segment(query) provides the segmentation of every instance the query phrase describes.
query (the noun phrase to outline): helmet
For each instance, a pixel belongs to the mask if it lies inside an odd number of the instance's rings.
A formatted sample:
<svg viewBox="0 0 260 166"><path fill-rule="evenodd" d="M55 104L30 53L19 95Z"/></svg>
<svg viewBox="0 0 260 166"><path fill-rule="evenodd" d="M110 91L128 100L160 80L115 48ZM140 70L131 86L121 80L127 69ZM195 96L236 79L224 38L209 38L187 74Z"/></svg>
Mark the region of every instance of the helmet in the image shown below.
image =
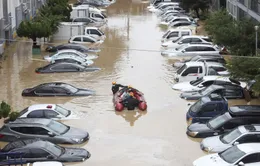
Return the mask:
<svg viewBox="0 0 260 166"><path fill-rule="evenodd" d="M134 93L133 92L128 93L131 94L129 95L133 97L134 95Z"/></svg>
<svg viewBox="0 0 260 166"><path fill-rule="evenodd" d="M113 85L117 84L115 83L117 82L112 82Z"/></svg>

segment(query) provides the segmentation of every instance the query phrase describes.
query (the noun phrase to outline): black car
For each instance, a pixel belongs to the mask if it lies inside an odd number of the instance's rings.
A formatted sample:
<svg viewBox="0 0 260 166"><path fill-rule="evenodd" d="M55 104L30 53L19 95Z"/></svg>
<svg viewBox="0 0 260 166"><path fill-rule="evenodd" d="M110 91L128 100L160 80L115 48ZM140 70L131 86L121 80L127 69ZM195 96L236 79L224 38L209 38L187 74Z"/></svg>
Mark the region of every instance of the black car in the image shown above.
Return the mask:
<svg viewBox="0 0 260 166"><path fill-rule="evenodd" d="M224 114L218 116L210 120L206 123L194 123L187 127L187 131L186 134L191 137L198 138L204 138L206 137L219 135L229 131L241 125L260 124L260 106L258 105L252 106L254 105L242 105L240 106L234 106L229 108L229 112L227 112Z"/></svg>
<svg viewBox="0 0 260 166"><path fill-rule="evenodd" d="M42 161L49 161L70 162L80 162L84 161L89 158L91 157L90 153L86 150L82 148L67 148L56 145L47 141L43 141L39 139L31 139L27 140L23 140L12 142L6 145L1 151L1 152L8 153L6 152L15 153L21 153L23 159L29 163L31 162ZM1 156L1 161L6 161L10 160L10 158L4 157ZM12 156L11 159L15 159L20 159L19 155L15 156Z"/></svg>
<svg viewBox="0 0 260 166"><path fill-rule="evenodd" d="M46 66L38 68L34 71L37 73L56 73L73 72L90 72L100 70L100 68L91 66L83 66L79 64L75 63L68 62L64 61L59 61L54 63L46 65Z"/></svg>
<svg viewBox="0 0 260 166"><path fill-rule="evenodd" d="M60 82L50 82L52 83L47 83L41 84L32 88L28 88L24 90L23 89L22 96L48 97L46 96L88 96L94 94L94 91L87 89L83 89L77 88L69 84L64 83Z"/></svg>
<svg viewBox="0 0 260 166"><path fill-rule="evenodd" d="M211 94L220 94L224 96L225 98L230 99L241 99L245 98L245 93L247 93L247 91L243 89L240 85L234 84L216 85L213 84L201 90L194 92L184 92L180 94L180 97L187 100L197 100L204 96L207 96Z"/></svg>
<svg viewBox="0 0 260 166"><path fill-rule="evenodd" d="M94 48L89 48L85 46L76 44L61 44L63 45L53 46L48 46L46 49L46 51L51 52L56 52L60 50L64 50L65 48L65 50L69 49L73 49L83 53L92 53L90 52L95 53L100 52L100 49Z"/></svg>

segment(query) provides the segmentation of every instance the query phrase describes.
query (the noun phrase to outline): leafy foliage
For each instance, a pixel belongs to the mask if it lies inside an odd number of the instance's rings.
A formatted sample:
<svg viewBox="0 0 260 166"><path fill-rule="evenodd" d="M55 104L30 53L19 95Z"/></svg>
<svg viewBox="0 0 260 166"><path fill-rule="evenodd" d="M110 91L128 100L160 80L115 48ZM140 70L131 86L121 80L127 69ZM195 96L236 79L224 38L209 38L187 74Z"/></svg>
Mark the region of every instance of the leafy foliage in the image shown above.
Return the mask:
<svg viewBox="0 0 260 166"><path fill-rule="evenodd" d="M19 117L20 113L18 112L11 112L9 115L9 119L10 121L14 121Z"/></svg>
<svg viewBox="0 0 260 166"><path fill-rule="evenodd" d="M3 118L7 118L10 112L11 112L11 108L10 105L9 105L5 102L3 100L0 106L1 114Z"/></svg>
<svg viewBox="0 0 260 166"><path fill-rule="evenodd" d="M198 18L200 18L200 14L199 14L200 12L199 11L205 12L206 11L209 9L211 1L209 0L182 0L182 4L186 10L190 9L195 11Z"/></svg>

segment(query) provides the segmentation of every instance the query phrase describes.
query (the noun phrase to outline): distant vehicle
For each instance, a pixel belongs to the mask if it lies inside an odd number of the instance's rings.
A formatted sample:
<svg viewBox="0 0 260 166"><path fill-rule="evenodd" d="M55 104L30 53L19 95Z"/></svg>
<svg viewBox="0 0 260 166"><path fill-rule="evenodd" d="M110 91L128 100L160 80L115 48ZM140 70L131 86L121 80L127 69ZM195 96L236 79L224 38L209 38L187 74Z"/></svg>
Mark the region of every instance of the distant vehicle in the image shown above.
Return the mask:
<svg viewBox="0 0 260 166"><path fill-rule="evenodd" d="M57 52L53 53L49 55L44 56L44 59L48 61L49 62L50 62L56 59L61 59L58 57L67 56L77 56L77 57L89 60L97 59L99 57L96 55L85 54L73 49L69 49L65 50L66 49L62 50L61 50Z"/></svg>
<svg viewBox="0 0 260 166"><path fill-rule="evenodd" d="M247 125L243 126L240 126L234 129L227 133L217 136L210 137L203 139L200 145L200 148L205 151L210 152L221 152L235 145L247 143L260 143L260 125Z"/></svg>
<svg viewBox="0 0 260 166"><path fill-rule="evenodd" d="M167 26L174 28L180 27L183 26L194 26L194 27L198 26L198 24L193 22L185 21L174 21L176 22L172 22Z"/></svg>
<svg viewBox="0 0 260 166"><path fill-rule="evenodd" d="M161 15L160 14L165 12L168 11L175 10L173 11L178 11L179 13L183 13L186 11L181 8L182 7L176 6L169 6L165 8L158 11L157 10L157 15Z"/></svg>
<svg viewBox="0 0 260 166"><path fill-rule="evenodd" d="M28 88L23 90L22 95L23 96L27 97L32 96L39 97L58 96L86 96L93 95L94 93L94 91L87 89L83 89L77 88L69 84L60 82L52 82L50 83L44 83L39 85L32 88Z"/></svg>
<svg viewBox="0 0 260 166"><path fill-rule="evenodd" d="M153 0L147 8L147 9L156 8L157 8L162 5L167 4L173 4L177 6L179 6L179 3L175 1L177 0Z"/></svg>
<svg viewBox="0 0 260 166"><path fill-rule="evenodd" d="M194 123L188 126L186 134L191 137L200 138L204 138L206 137L220 135L224 133L228 132L237 127L241 125L243 125L260 124L260 106L258 105L236 105L238 106L233 106L229 108L228 112L224 114L217 116L205 123Z"/></svg>
<svg viewBox="0 0 260 166"><path fill-rule="evenodd" d="M169 41L162 43L162 45L161 46L165 48L177 48L185 44L194 43L199 43L197 44L204 43L208 43L212 44L212 40L209 37L205 36L192 35L188 36L188 35L186 36L182 36L179 38L175 40Z"/></svg>
<svg viewBox="0 0 260 166"><path fill-rule="evenodd" d="M96 39L90 36L82 35L77 35L72 37L71 37L68 42L68 43L77 44L90 44L94 46L99 46L105 41L98 39Z"/></svg>
<svg viewBox="0 0 260 166"><path fill-rule="evenodd" d="M180 94L180 98L182 98L186 100L197 100L204 96L206 96L212 94L219 94L224 96L225 98L230 99L244 99L245 97L244 90L241 86L232 84L233 85L222 85L224 86L216 85L211 85L204 89L200 90L196 92L184 92Z"/></svg>
<svg viewBox="0 0 260 166"><path fill-rule="evenodd" d="M171 16L173 17L169 17L165 20L159 23L162 25L168 25L172 23L173 22L182 21L186 21L191 22L195 24L196 24L196 22L192 17L184 16Z"/></svg>
<svg viewBox="0 0 260 166"><path fill-rule="evenodd" d="M104 41L106 38L105 34L101 30L96 27L86 27L85 30L85 35L88 36L95 37L93 38L99 39Z"/></svg>
<svg viewBox="0 0 260 166"><path fill-rule="evenodd" d="M220 55L220 51L216 46L205 44L196 44L188 43L190 44L185 44L180 46L180 47L173 49L166 50L161 52L161 55L166 56L173 57L184 56L191 57L199 55L215 55L219 56Z"/></svg>
<svg viewBox="0 0 260 166"><path fill-rule="evenodd" d="M258 143L245 143L247 144L242 144L231 147L223 152L211 154L204 156L198 159L193 162L193 166L258 166L260 163L259 155L260 153L260 144Z"/></svg>
<svg viewBox="0 0 260 166"><path fill-rule="evenodd" d="M91 66L84 66L76 63L63 61L57 61L59 62L52 63L42 67L36 69L35 72L39 74L42 73L57 73L74 72L91 72L101 70L100 68Z"/></svg>
<svg viewBox="0 0 260 166"><path fill-rule="evenodd" d="M44 118L58 120L64 120L75 119L79 119L79 117L72 111L64 108L59 105L55 104L34 104L22 110L19 115L19 118Z"/></svg>
<svg viewBox="0 0 260 166"><path fill-rule="evenodd" d="M46 49L46 51L51 52L58 52L58 51L71 49L76 50L82 53L88 54L89 53L96 53L101 51L100 49L94 48L89 48L85 46L78 44L61 44L63 45L53 46L48 46Z"/></svg>
<svg viewBox="0 0 260 166"><path fill-rule="evenodd" d="M28 163L27 166L64 166L61 162L53 161L47 161L45 162L37 162L31 163L33 164Z"/></svg>
<svg viewBox="0 0 260 166"><path fill-rule="evenodd" d="M62 62L65 62L78 64L82 66L86 66L85 67L92 65L94 62L91 60L84 59L77 56L61 55L63 56L59 56L57 59L53 59L51 62L51 64Z"/></svg>
<svg viewBox="0 0 260 166"><path fill-rule="evenodd" d="M78 2L74 3L74 6L84 5L85 4L98 7L107 7L115 3L117 1L115 0L110 0L112 1L108 0L78 0Z"/></svg>
<svg viewBox="0 0 260 166"><path fill-rule="evenodd" d="M178 39L183 36L191 36L192 34L192 30L188 29L171 29L167 31L162 37L161 41L162 43L166 42L170 40L174 41Z"/></svg>
<svg viewBox="0 0 260 166"><path fill-rule="evenodd" d="M211 85L221 85L225 86L226 85L230 85L234 84L237 85L241 85L241 87L245 88L247 84L244 82L240 82L231 78L227 77L217 76L205 76L196 80L184 82L181 82L173 85L172 88L172 89L177 90L184 92L195 92L203 89Z"/></svg>
<svg viewBox="0 0 260 166"><path fill-rule="evenodd" d="M168 17L169 16L176 16L183 15L185 14L181 14L179 11L175 10L169 10L171 11L166 11L162 13L159 15L157 16L161 17L161 21L165 21Z"/></svg>
<svg viewBox="0 0 260 166"><path fill-rule="evenodd" d="M59 146L47 141L43 141L39 139L31 139L29 140L21 140L7 144L1 151L3 152L18 153L22 153L23 155L23 159L27 161L27 162L48 161L70 162L82 162L91 157L90 153L86 150L82 148L72 148ZM15 156L12 158L16 158L16 160L20 160L20 156ZM2 161L9 160L3 158ZM39 162L37 166L42 166ZM56 166L54 165L48 165L51 166Z"/></svg>
<svg viewBox="0 0 260 166"><path fill-rule="evenodd" d="M179 4L173 3L168 3L166 4L162 4L156 7L148 9L150 12L160 12L160 11L165 9L166 8L170 6L177 6L175 7L179 6Z"/></svg>
<svg viewBox="0 0 260 166"><path fill-rule="evenodd" d="M102 14L104 13L94 13L96 14L91 14L90 13L91 17L77 17L72 19L71 22L74 23L84 23L88 26L90 26L101 27L107 23L107 20L105 19L106 17Z"/></svg>
<svg viewBox="0 0 260 166"><path fill-rule="evenodd" d="M177 68L182 66L187 62L213 62L220 63L224 65L226 64L226 62L223 56L219 55L221 56L204 55L202 56L198 55L196 56L195 56L189 59L179 61L174 63L173 66L173 67L177 67Z"/></svg>
<svg viewBox="0 0 260 166"><path fill-rule="evenodd" d="M4 124L4 126L0 129L0 133L1 137L0 140L3 141L9 142L10 141L15 141L18 139L32 139L37 138L59 144L81 144L89 140L89 133L80 129L68 126L60 122L51 119L35 118L19 118L15 120L15 121Z"/></svg>
<svg viewBox="0 0 260 166"><path fill-rule="evenodd" d="M204 76L212 76L216 75L227 76L229 75L229 73L226 67L223 65L219 63L211 62L186 62L183 66L178 69L174 76L174 80L177 82L181 82L192 81L200 78Z"/></svg>

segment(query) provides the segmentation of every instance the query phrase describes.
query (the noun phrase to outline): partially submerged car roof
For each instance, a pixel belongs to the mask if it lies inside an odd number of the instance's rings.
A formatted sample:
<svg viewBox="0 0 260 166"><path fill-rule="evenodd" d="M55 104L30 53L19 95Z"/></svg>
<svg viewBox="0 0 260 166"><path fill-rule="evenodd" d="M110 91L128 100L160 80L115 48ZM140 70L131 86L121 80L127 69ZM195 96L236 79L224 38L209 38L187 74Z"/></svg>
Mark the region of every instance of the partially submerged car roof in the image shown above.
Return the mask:
<svg viewBox="0 0 260 166"><path fill-rule="evenodd" d="M36 142L40 145L40 142L45 142L39 139L27 139L25 140L21 140L8 143L1 151L4 152L8 152L12 150L17 148L21 148L27 145L32 144Z"/></svg>
<svg viewBox="0 0 260 166"><path fill-rule="evenodd" d="M10 124L8 123L13 124L28 124L28 123L33 125L34 124L48 125L51 121L53 121L52 119L36 118L19 118L15 120L15 121L7 123L6 125Z"/></svg>
<svg viewBox="0 0 260 166"><path fill-rule="evenodd" d="M256 116L260 116L260 105L238 105L234 106L231 106L229 109L229 113L233 116L253 116L251 115Z"/></svg>

